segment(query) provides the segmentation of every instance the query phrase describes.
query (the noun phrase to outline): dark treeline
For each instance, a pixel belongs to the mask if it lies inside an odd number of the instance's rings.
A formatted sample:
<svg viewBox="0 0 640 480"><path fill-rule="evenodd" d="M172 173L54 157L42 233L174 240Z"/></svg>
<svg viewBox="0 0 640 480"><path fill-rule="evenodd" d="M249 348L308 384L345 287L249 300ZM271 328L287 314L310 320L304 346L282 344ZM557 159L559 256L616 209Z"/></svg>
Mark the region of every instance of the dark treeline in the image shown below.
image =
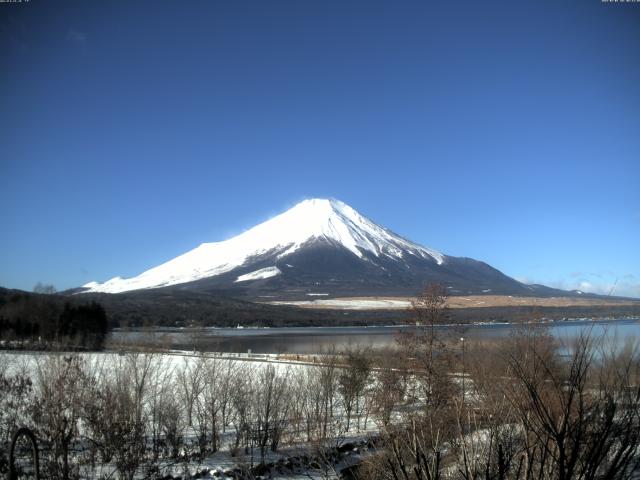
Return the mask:
<svg viewBox="0 0 640 480"><path fill-rule="evenodd" d="M350 310L312 309L283 305L269 305L231 297L229 292L198 292L173 287L112 294L98 294L68 295L71 291L56 295L43 295L0 288L0 317L4 304L25 297L35 297L47 299L51 307L50 318L55 322L56 316L60 314L65 302L75 305L95 302L103 306L107 316L109 328L120 327L168 326L177 327L235 327L239 324L246 326L277 327L326 326L352 326L406 324L408 320L406 310ZM517 322L543 317L554 319L640 316L640 302L636 305L605 305L558 307L522 306L459 308L448 311L448 321L453 323L490 322ZM38 315L47 314L38 308ZM28 302L37 303L36 299Z"/></svg>
<svg viewBox="0 0 640 480"><path fill-rule="evenodd" d="M283 305L269 305L231 297L229 292L198 292L173 287L120 293L116 295L104 294L86 294L87 298L94 300L103 305L113 326L130 327L152 326L195 327L235 327L239 324L246 326L283 327L322 326L352 326L406 324L408 320L406 310L348 310L314 309ZM459 308L448 310L448 320L455 323L488 322L518 322L543 317L555 319L570 318L592 318L640 316L640 303L633 305L605 305L557 307L522 306Z"/></svg>
<svg viewBox="0 0 640 480"><path fill-rule="evenodd" d="M0 298L0 338L6 347L51 348L62 347L67 348L80 347L92 349L102 349L108 330L108 321L104 308L96 302L72 304L65 297L59 296L6 291Z"/></svg>

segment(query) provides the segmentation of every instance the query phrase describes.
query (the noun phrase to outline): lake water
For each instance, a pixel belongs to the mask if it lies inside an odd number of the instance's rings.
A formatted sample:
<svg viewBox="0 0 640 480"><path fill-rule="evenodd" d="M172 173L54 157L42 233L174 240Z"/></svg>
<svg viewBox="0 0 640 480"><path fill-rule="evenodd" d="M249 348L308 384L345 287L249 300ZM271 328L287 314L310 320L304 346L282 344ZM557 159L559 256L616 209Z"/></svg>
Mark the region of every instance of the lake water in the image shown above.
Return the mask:
<svg viewBox="0 0 640 480"><path fill-rule="evenodd" d="M244 353L250 351L254 353L284 353L307 354L324 352L333 346L339 351L350 346L358 345L364 347L381 348L393 346L399 333L416 331L416 326L374 326L370 327L302 327L280 328L221 328L187 329L164 328L117 330L111 333L111 338L118 342L147 343L156 343L175 349L230 352ZM548 323L551 334L565 342L569 341L585 331L597 336L606 335L617 342L622 343L632 338L640 338L640 320L636 319L594 320L561 321ZM462 337L466 339L491 339L508 337L522 326L511 324L483 324L463 326L442 326L437 329L455 338Z"/></svg>

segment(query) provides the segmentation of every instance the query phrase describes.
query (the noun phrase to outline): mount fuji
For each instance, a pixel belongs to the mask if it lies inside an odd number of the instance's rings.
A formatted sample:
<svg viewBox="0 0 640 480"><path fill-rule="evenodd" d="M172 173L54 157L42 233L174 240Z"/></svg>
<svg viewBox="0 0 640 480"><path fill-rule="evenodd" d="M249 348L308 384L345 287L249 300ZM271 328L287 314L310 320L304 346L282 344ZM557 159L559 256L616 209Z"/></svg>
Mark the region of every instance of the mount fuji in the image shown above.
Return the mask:
<svg viewBox="0 0 640 480"><path fill-rule="evenodd" d="M82 287L81 292L119 293L137 290L167 288L198 291L225 292L253 298L308 298L312 296L389 295L415 295L427 282L440 282L454 295L482 294L541 295L547 287L524 285L483 262L467 258L449 256L408 240L373 222L343 202L333 199L310 199L301 202L289 210L226 241L202 244L189 252L131 278L116 277L103 283L91 282Z"/></svg>

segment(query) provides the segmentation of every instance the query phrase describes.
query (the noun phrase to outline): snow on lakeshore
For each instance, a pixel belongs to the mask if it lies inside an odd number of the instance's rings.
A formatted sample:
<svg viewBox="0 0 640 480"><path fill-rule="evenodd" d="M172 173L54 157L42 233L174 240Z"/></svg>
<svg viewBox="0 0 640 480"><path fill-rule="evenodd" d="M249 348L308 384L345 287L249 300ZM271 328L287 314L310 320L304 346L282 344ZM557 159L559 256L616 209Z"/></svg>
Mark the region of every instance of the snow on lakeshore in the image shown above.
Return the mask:
<svg viewBox="0 0 640 480"><path fill-rule="evenodd" d="M210 352L204 353L196 353L178 350L158 352L142 352L134 354L142 356L150 355L160 362L163 370L169 372L188 366L202 358L208 358L218 361L244 365L252 371L257 371L269 365L273 365L278 373L290 371L314 365L307 362L287 360L278 360L278 354L249 354L245 353L227 354ZM31 376L37 371L38 367L50 357L63 356L77 356L86 362L90 369L98 371L110 371L120 366L128 353L122 354L114 352L56 352L40 351L9 350L0 352L0 370L7 374L23 373Z"/></svg>

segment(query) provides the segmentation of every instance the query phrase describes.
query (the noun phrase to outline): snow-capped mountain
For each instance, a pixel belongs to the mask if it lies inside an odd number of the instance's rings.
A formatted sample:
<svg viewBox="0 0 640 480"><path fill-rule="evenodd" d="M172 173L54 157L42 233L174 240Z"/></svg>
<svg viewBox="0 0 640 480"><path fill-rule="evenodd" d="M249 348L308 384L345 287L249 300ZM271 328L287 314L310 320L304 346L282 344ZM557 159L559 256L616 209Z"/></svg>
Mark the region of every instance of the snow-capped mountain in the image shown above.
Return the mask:
<svg viewBox="0 0 640 480"><path fill-rule="evenodd" d="M132 278L114 278L103 283L92 282L83 286L83 291L113 293L173 286L177 288L212 289L233 289L254 295L272 293L282 296L300 295L383 294L412 294L427 281L438 281L448 286L452 293L526 293L527 287L483 263L471 259L451 257L412 242L371 221L346 204L335 199L310 199L302 202L285 212L229 240L203 244L188 252Z"/></svg>

